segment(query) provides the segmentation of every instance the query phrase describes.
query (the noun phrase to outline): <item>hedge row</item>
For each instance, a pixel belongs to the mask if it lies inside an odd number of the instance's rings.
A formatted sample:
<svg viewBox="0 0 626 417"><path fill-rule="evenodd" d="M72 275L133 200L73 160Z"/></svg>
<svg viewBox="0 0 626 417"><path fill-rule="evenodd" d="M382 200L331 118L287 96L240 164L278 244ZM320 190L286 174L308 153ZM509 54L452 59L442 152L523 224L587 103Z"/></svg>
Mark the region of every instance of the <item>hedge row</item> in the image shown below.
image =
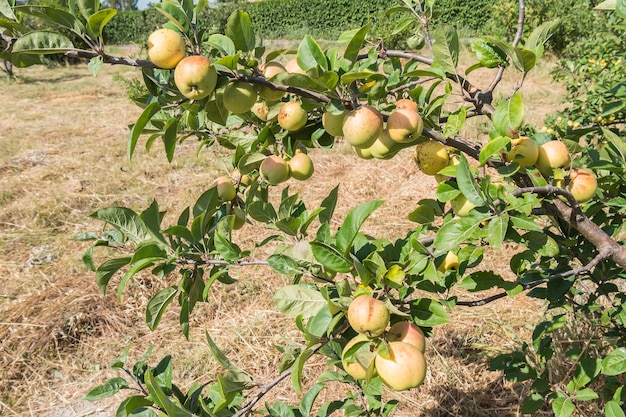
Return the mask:
<svg viewBox="0 0 626 417"><path fill-rule="evenodd" d="M248 11L259 37L269 39L300 39L307 33L318 39L332 40L346 30L359 27L370 21L374 35L385 40L389 46L396 47L401 36L392 36L393 29L400 16L385 16L385 10L397 3L387 0L265 0L260 2L227 4L205 10L199 20L200 29L206 29L210 33L223 32L228 16L237 8ZM435 0L432 25L449 24L457 27L465 37L485 33L506 37L515 32L517 17L517 3L513 0L496 1L490 0L477 0L470 2L459 0ZM595 0L528 0L526 4L529 23L533 25L562 15L566 9L568 13L562 19L562 25L549 46L554 52L560 52L570 44L592 35L596 15L589 12ZM167 20L153 8L145 10L121 12L110 22L105 31L105 40L110 44L143 44L151 32L162 25Z"/></svg>

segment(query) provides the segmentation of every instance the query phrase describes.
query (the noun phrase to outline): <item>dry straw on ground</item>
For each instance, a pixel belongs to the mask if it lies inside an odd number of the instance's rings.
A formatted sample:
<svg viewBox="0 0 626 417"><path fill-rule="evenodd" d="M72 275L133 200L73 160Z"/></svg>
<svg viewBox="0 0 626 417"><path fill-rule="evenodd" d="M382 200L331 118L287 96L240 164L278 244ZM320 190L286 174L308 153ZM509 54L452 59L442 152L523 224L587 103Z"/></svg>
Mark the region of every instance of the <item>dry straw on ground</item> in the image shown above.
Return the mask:
<svg viewBox="0 0 626 417"><path fill-rule="evenodd" d="M0 414L10 416L111 416L120 396L97 404L86 403L81 399L89 389L115 374L106 367L130 343L130 360L136 360L154 345L154 361L172 352L176 379L184 388L196 381L210 381L219 370L202 337L206 329L231 359L261 382L274 378L280 358L273 345L285 337L299 338L293 323L276 313L270 299L275 289L288 281L262 267L238 270L236 285L216 288L209 303L199 306L193 315L189 342L180 334L175 306L167 312L159 329L150 333L143 322L143 311L149 295L168 283L143 275L133 281L119 302L111 290L103 297L79 259L87 244L71 240L73 236L101 227L86 217L98 208L121 204L141 211L155 198L168 212L164 223L171 222L220 173L224 151L204 150L196 156L194 144L186 142L178 152L174 163L168 164L158 146L151 153L141 152L129 163L125 156L127 129L141 111L126 100L123 86L113 80L112 73L132 77L135 73L125 68L109 68L95 80L84 67L19 70L16 83L0 78L2 103L6 103L0 126L0 266ZM522 296L476 309L457 309L450 324L436 328L428 349L429 370L426 384L418 390L388 396L404 400L395 416L519 416L519 401L526 387L506 384L501 374L486 371L487 346L507 347L512 341L504 326L514 333L528 334L527 324L542 311L538 304ZM420 198L432 195L436 182L418 172L407 149L391 161L362 161L342 147L334 151L313 151L316 173L308 183L288 183L312 207L336 185L341 183L338 220L357 204L374 198L387 201L367 222L365 231L377 236L402 237L412 226L405 216ZM536 84L534 103L541 112L556 105L559 99L550 95L554 88L545 77L529 80ZM267 400L297 401L287 381L271 393ZM243 247L250 246L265 231L249 226L238 234ZM312 383L325 364L319 360L306 367L306 384ZM344 393L349 387L338 386L321 394L326 399ZM506 262L494 262L491 268L506 270ZM507 251L496 257L505 261Z"/></svg>

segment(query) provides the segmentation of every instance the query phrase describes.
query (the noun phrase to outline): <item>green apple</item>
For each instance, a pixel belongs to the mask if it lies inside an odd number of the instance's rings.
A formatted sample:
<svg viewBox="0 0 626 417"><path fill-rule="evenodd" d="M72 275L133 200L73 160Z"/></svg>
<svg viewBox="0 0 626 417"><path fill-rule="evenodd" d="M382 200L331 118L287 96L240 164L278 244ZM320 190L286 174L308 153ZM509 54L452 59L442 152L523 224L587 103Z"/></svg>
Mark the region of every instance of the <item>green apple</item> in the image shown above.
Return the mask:
<svg viewBox="0 0 626 417"><path fill-rule="evenodd" d="M291 176L293 178L300 181L306 180L312 176L314 171L314 167L313 163L311 159L307 154L301 152L297 152L288 162L290 170Z"/></svg>
<svg viewBox="0 0 626 417"><path fill-rule="evenodd" d="M262 69L262 74L265 79L270 80L280 73L288 72L283 65L279 63L274 61L270 61L265 64ZM277 90L273 89L267 86L261 86L259 90L259 96L269 102L274 102L278 101L285 95L285 91Z"/></svg>
<svg viewBox="0 0 626 417"><path fill-rule="evenodd" d="M206 98L214 91L217 81L217 71L208 58L200 55L192 55L184 58L179 62L174 71L174 81L181 94L187 98L194 100L200 100Z"/></svg>
<svg viewBox="0 0 626 417"><path fill-rule="evenodd" d="M343 136L343 123L348 112L346 110L340 111L332 111L328 110L323 113L322 120L322 124L327 133L335 137L339 136Z"/></svg>
<svg viewBox="0 0 626 417"><path fill-rule="evenodd" d="M224 88L223 102L224 106L233 114L241 114L250 110L257 100L257 93L255 87L251 84L247 82L238 80L230 83Z"/></svg>
<svg viewBox="0 0 626 417"><path fill-rule="evenodd" d="M212 187L216 187L217 189L219 199L223 202L228 201L232 201L236 196L236 191L235 186L233 181L230 177L226 176L219 177L213 182Z"/></svg>
<svg viewBox="0 0 626 417"><path fill-rule="evenodd" d="M522 166L534 166L539 156L539 148L535 141L527 137L521 137L519 138L510 140L512 145L511 149L507 154L507 160L510 162L515 162Z"/></svg>
<svg viewBox="0 0 626 417"><path fill-rule="evenodd" d="M263 160L259 168L260 174L269 184L276 185L289 179L290 175L289 165L284 159L276 155L272 155Z"/></svg>

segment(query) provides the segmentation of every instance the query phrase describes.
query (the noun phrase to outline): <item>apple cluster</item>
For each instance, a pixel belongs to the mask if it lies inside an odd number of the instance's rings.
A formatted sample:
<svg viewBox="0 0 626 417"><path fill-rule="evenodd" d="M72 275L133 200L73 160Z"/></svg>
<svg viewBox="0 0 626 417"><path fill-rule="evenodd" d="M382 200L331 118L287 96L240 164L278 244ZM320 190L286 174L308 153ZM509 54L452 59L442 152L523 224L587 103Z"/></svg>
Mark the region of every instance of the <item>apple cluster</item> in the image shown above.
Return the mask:
<svg viewBox="0 0 626 417"><path fill-rule="evenodd" d="M427 365L424 357L425 347L425 337L421 329L412 322L406 321L401 321L394 324L387 330L390 320L390 312L383 302L369 295L361 295L353 300L348 309L348 320L350 325L358 334L347 342L342 352L342 365L345 371L355 379L364 380L377 375L386 386L395 391L401 391L418 387L425 381Z"/></svg>

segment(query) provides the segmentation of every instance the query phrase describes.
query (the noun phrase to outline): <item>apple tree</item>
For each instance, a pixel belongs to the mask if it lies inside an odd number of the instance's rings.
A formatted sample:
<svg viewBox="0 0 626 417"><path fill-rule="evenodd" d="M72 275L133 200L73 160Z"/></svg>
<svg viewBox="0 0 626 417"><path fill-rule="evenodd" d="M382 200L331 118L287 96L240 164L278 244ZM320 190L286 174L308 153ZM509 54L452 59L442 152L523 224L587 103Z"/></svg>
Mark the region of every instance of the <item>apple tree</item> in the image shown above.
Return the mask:
<svg viewBox="0 0 626 417"><path fill-rule="evenodd" d="M143 110L128 136L128 156L132 157L140 141L163 144L167 160L175 159L177 145L184 140L196 140L200 148L218 146L229 150L232 175L220 177L171 224L163 224L164 214L156 201L139 213L124 207L105 207L90 215L105 225L101 233L86 233L79 238L92 243L83 258L104 293L118 275L117 295L140 270L159 278L177 276L179 282L150 295L145 317L148 328L156 329L165 310L174 302L179 306L181 331L188 337L190 316L218 285L235 285L231 270L259 264L290 277L290 284L275 290L275 308L293 320L305 343L280 347L283 359L276 379L259 385L246 371L233 365L206 333L208 346L225 371L211 382L182 391L171 379L171 362L166 358L152 367L146 361L130 366L124 355L112 365L123 373L91 391L87 398L100 399L130 387L136 389L120 404L117 415L240 416L255 413L271 416L329 415L340 410L346 415L389 415L398 402L382 400L383 389L402 390L419 388L427 374L428 355L424 344L433 327L445 324L455 311L496 302L505 297L532 297L545 300L546 315L519 349L494 356L490 366L512 381L530 381L533 389L520 406L524 415L547 409L562 417L584 410L594 415L624 416L626 364L626 255L624 221L626 190L626 75L624 57L626 2L609 0L599 6L610 11L611 31L616 34L611 77L602 72L603 50L599 49L597 74L585 94L592 107L575 104L580 117L544 130L525 122L520 89L542 55L557 21L545 22L532 30L524 32L525 0L520 0L514 39L481 36L471 41L474 64L465 69L459 67L460 40L454 27L431 25L433 0L401 0L387 12L400 17L396 32L409 31L408 50L394 50L370 36L369 25L344 31L339 40L341 47L322 48L314 38L305 35L296 51L268 50L255 35L248 13L238 10L230 16L223 34L197 30L197 17L207 2L165 0L153 6L169 20L147 40L149 60L107 55L102 30L117 12L92 0L68 1L68 8L13 4L13 0L0 0L1 58L18 67L39 63L39 55L60 54L89 61L89 70L96 75L105 64L129 65L141 72L147 93L135 100ZM438 179L431 198L421 199L407 215L415 227L399 240L370 236L359 230L383 201L360 202L333 228L338 188L333 189L318 207L312 207L287 188L276 188L288 179L307 180L315 168L307 149L331 147L345 140L360 158L390 158L409 147L419 170ZM301 374L307 360L322 355L329 365L295 405L278 401L260 410L257 403L279 382L290 377L295 391L302 392ZM519 248L509 261L512 280L488 269L484 261L508 242ZM233 240L233 229L264 225L268 236L250 248ZM340 400L313 406L324 385L333 382L353 387L352 394ZM489 127L488 138L465 137L463 127L469 118L481 118ZM559 332L576 319L585 323L575 341L558 344ZM514 92L498 92L504 72L511 72L518 82ZM104 247L118 254L96 265L94 253ZM473 79L478 68L492 69L490 81ZM42 21L47 30L37 30L23 23L25 17ZM270 243L278 249L262 260L256 254ZM567 372L554 372L556 359L567 362ZM287 54L295 52L295 59L284 64ZM470 301L462 295L484 294ZM574 70L567 77L581 76Z"/></svg>

